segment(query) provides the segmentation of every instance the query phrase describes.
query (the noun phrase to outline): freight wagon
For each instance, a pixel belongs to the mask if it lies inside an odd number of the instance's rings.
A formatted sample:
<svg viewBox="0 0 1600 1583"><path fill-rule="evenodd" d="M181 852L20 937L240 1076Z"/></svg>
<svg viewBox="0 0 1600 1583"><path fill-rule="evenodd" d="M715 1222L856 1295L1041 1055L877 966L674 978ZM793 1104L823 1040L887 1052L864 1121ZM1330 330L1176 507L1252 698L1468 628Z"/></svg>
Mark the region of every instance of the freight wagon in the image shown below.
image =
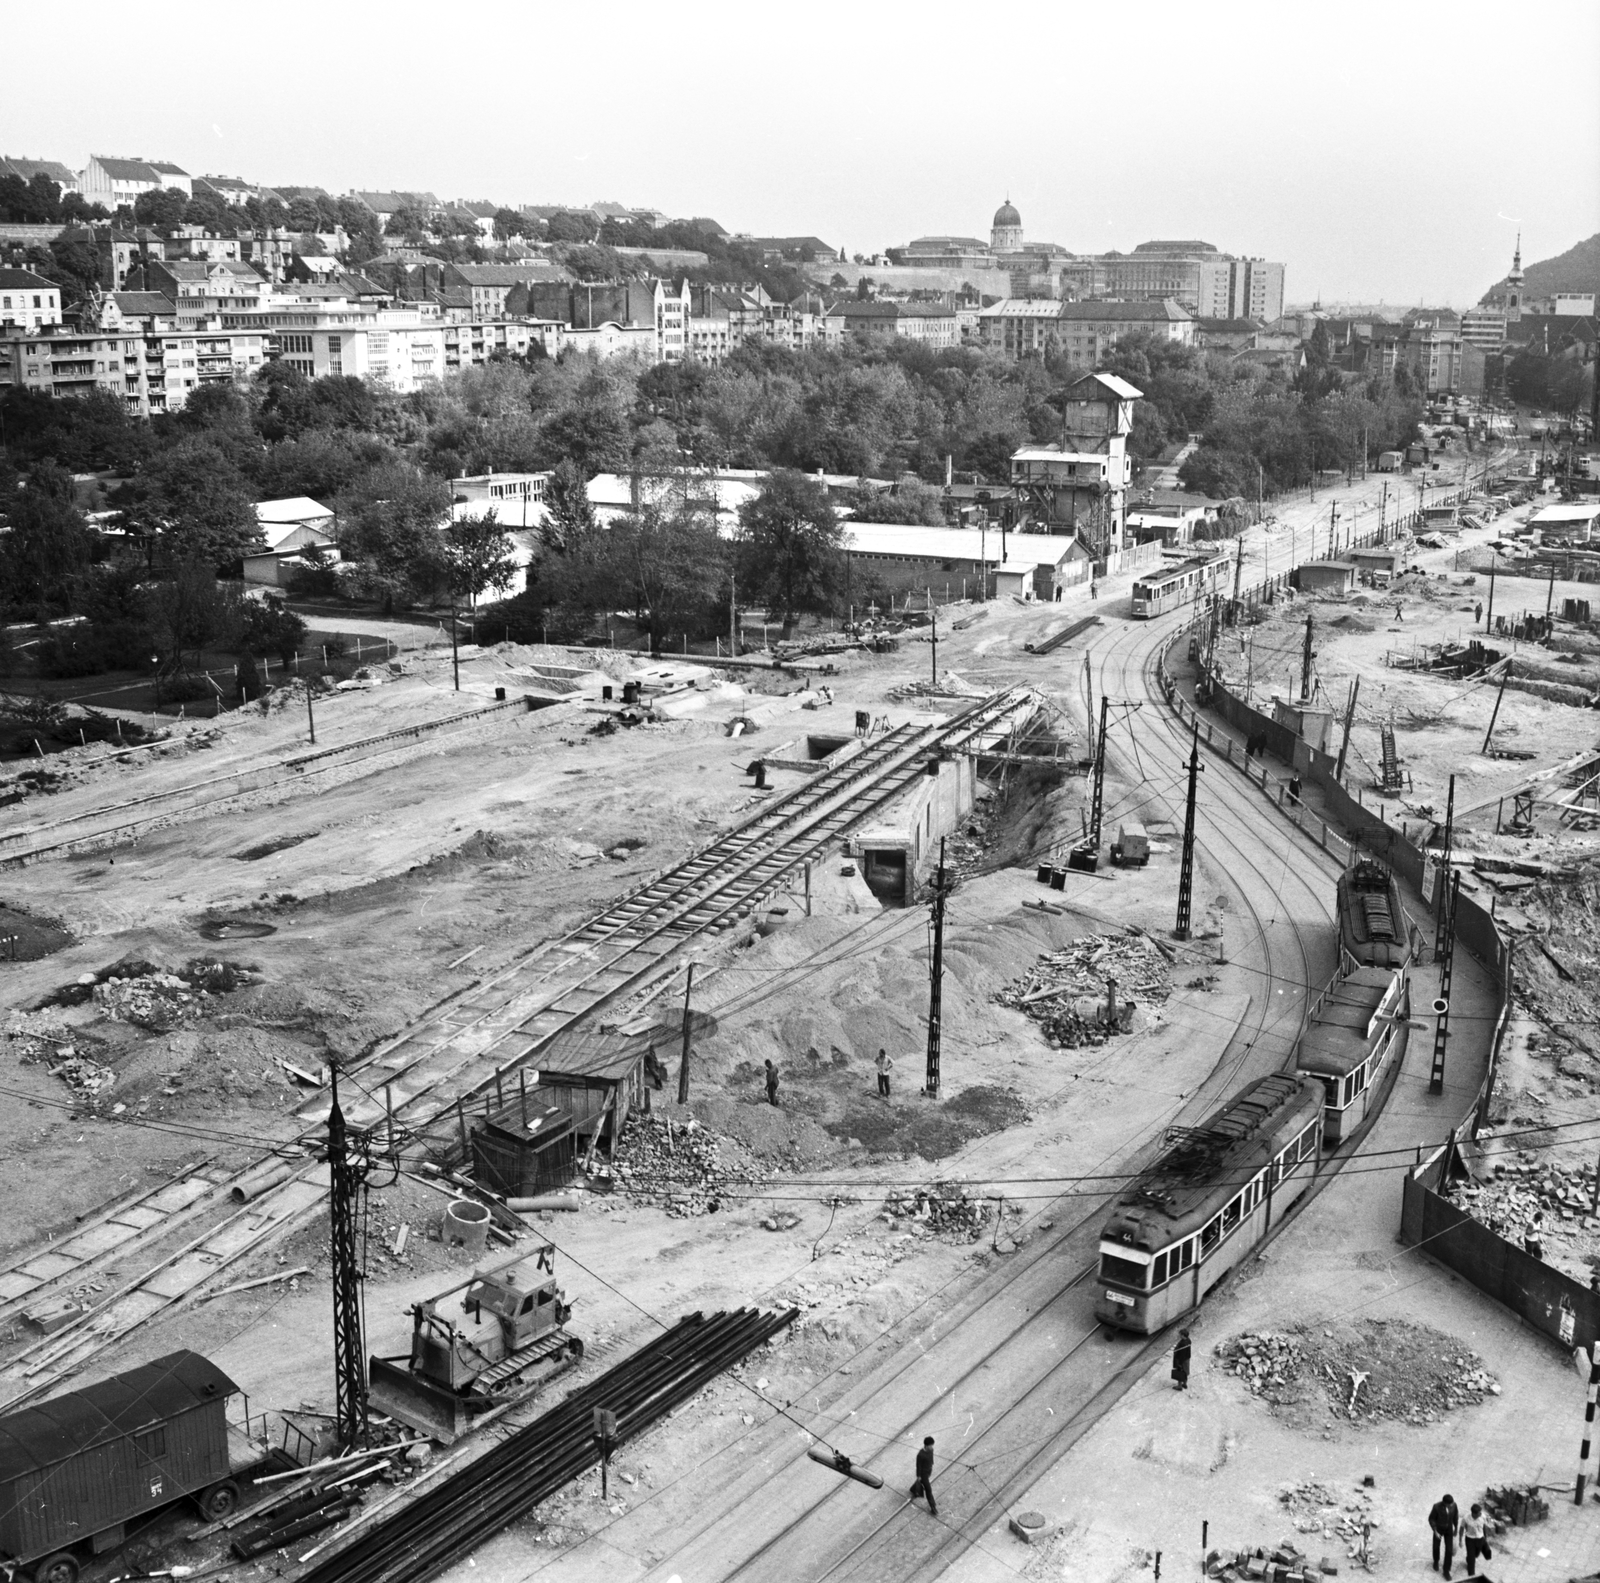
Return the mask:
<svg viewBox="0 0 1600 1583"><path fill-rule="evenodd" d="M1107 1326L1151 1335L1198 1306L1207 1291L1250 1253L1314 1179L1321 1162L1322 1084L1300 1074L1278 1073L1249 1084L1196 1129L1171 1129L1167 1152L1120 1197L1101 1235L1095 1317Z"/></svg>
<svg viewBox="0 0 1600 1583"><path fill-rule="evenodd" d="M1331 986L1314 1010L1298 1041L1295 1054L1296 1069L1320 1082L1325 1089L1324 1142L1330 1148L1349 1138L1372 1108L1385 1069L1404 1047L1402 1033L1410 1013L1409 979L1403 970L1362 966Z"/></svg>
<svg viewBox="0 0 1600 1583"><path fill-rule="evenodd" d="M119 1547L134 1523L183 1498L192 1498L203 1516L213 1521L235 1510L240 1496L235 1476L261 1460L259 1449L226 1422L226 1404L239 1387L206 1358L185 1349L101 1382L0 1415L0 1568L12 1576L25 1568L36 1583L75 1583L82 1560Z"/></svg>
<svg viewBox="0 0 1600 1583"><path fill-rule="evenodd" d="M1197 601L1208 599L1215 590L1225 563L1221 557L1195 557L1136 580L1132 590L1132 615L1136 618L1149 618Z"/></svg>

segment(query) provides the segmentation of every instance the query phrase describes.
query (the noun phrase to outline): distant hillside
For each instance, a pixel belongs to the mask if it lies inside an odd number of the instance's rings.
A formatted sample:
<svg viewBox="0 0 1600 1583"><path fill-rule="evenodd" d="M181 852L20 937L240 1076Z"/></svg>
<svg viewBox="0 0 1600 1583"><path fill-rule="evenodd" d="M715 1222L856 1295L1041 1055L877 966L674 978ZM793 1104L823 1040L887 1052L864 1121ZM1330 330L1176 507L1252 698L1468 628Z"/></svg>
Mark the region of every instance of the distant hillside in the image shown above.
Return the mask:
<svg viewBox="0 0 1600 1583"><path fill-rule="evenodd" d="M1600 232L1553 258L1526 265L1524 293L1527 298L1542 298L1556 292L1600 292ZM1505 282L1503 278L1479 300L1483 302L1504 289Z"/></svg>

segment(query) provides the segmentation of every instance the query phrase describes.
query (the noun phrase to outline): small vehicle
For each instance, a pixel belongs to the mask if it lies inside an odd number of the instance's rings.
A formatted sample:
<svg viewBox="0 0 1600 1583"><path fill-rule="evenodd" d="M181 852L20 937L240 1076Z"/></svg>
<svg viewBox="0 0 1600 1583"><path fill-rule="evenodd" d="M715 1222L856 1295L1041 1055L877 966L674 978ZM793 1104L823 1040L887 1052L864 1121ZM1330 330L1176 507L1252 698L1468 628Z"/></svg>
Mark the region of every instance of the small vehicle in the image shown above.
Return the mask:
<svg viewBox="0 0 1600 1583"><path fill-rule="evenodd" d="M1142 867L1148 864L1150 853L1149 838L1145 827L1139 821L1129 820L1119 826L1117 838L1110 848L1110 855L1113 865L1124 867Z"/></svg>
<svg viewBox="0 0 1600 1583"><path fill-rule="evenodd" d="M369 1403L373 1408L448 1444L459 1437L479 1414L531 1393L544 1376L583 1356L583 1342L563 1329L572 1309L554 1276L555 1247L547 1242L532 1254L521 1253L413 1306L413 1344L409 1357L369 1359ZM444 1299L466 1288L460 1307L471 1323L460 1323L438 1312ZM531 1276L519 1267L536 1260Z"/></svg>

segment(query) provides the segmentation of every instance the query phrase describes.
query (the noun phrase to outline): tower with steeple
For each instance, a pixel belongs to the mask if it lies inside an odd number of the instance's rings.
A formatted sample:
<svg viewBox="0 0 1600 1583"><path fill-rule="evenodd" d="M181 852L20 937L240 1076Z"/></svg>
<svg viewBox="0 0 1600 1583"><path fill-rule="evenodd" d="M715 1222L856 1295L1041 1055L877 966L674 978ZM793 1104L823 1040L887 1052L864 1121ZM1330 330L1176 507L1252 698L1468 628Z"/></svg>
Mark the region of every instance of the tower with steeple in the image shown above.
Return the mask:
<svg viewBox="0 0 1600 1583"><path fill-rule="evenodd" d="M1524 294L1524 273L1521 265L1520 250L1520 230L1517 237L1512 268L1507 277L1505 316L1508 323L1520 321Z"/></svg>

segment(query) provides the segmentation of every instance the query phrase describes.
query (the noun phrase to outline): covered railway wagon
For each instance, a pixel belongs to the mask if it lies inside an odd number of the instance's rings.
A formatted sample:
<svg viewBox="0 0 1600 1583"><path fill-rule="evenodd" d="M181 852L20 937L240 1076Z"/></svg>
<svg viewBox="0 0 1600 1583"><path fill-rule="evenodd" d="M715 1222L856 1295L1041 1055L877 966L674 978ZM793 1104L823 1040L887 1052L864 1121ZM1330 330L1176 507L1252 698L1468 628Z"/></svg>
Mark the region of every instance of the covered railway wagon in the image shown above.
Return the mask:
<svg viewBox="0 0 1600 1583"><path fill-rule="evenodd" d="M1107 1325L1144 1334L1157 1332L1198 1305L1205 1294L1260 1241L1314 1179L1320 1161L1323 1096L1322 1084L1298 1074L1280 1073L1257 1079L1195 1129L1172 1129L1167 1152L1120 1197L1102 1233L1095 1316Z"/></svg>
<svg viewBox="0 0 1600 1583"><path fill-rule="evenodd" d="M0 1565L6 1572L28 1569L36 1583L75 1583L81 1560L118 1547L132 1522L190 1495L210 1521L232 1512L240 1495L232 1475L257 1457L231 1457L226 1401L239 1387L206 1358L185 1349L101 1382L0 1415Z"/></svg>
<svg viewBox="0 0 1600 1583"><path fill-rule="evenodd" d="M1403 967L1412 956L1409 920L1402 905L1398 883L1385 864L1363 858L1342 874L1337 885L1337 906L1341 947L1353 960L1362 965L1395 968Z"/></svg>
<svg viewBox="0 0 1600 1583"><path fill-rule="evenodd" d="M1347 1140L1372 1108L1388 1063L1402 1052L1410 1006L1409 978L1403 970L1362 966L1328 989L1300 1035L1294 1059L1298 1071L1319 1081L1325 1089L1324 1142L1329 1148Z"/></svg>
<svg viewBox="0 0 1600 1583"><path fill-rule="evenodd" d="M1136 580L1132 590L1132 613L1135 618L1150 618L1210 596L1215 589L1224 561L1219 557L1194 557Z"/></svg>

